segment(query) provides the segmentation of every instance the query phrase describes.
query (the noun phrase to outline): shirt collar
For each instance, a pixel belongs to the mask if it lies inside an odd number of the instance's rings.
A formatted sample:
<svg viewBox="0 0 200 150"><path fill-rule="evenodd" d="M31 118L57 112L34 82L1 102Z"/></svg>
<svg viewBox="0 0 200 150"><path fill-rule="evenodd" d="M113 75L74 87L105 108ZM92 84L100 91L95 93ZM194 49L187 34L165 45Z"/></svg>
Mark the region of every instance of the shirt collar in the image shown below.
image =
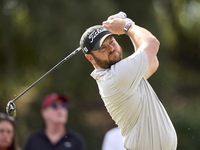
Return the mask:
<svg viewBox="0 0 200 150"><path fill-rule="evenodd" d="M105 74L107 72L104 72L108 69L97 69L93 70L93 71L90 75L96 80L98 80L100 77L101 76Z"/></svg>

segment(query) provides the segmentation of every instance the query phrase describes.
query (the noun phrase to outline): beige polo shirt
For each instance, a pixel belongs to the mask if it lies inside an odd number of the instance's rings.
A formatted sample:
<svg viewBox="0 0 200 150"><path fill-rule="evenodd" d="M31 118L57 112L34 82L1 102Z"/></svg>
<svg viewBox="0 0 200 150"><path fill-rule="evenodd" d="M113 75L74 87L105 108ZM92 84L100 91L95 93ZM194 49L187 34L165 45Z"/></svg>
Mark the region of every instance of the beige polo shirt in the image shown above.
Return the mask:
<svg viewBox="0 0 200 150"><path fill-rule="evenodd" d="M113 65L108 69L101 69L95 70L90 74L97 82L100 94L109 113L120 129L122 134L125 148L129 150L176 150L177 144L177 137L176 132L170 119L165 109L152 88L144 76L148 74L148 69L149 65L148 58L144 50L140 49L134 53L130 56Z"/></svg>

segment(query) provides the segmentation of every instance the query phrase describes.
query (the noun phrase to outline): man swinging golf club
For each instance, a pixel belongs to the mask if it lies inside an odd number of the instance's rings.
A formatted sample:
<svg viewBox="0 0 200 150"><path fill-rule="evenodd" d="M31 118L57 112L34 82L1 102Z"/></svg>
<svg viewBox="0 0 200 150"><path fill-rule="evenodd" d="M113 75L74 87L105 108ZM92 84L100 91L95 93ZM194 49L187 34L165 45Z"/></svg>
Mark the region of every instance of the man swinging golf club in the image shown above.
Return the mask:
<svg viewBox="0 0 200 150"><path fill-rule="evenodd" d="M80 40L80 45L86 57L96 69L90 74L97 82L100 94L109 113L120 129L124 142L124 147L129 150L176 150L177 144L177 135L172 123L165 109L147 80L157 69L159 64L158 62L157 55L160 43L149 31L136 25L128 18L122 19L118 17L112 16L108 18L108 20L103 22L103 25L92 26L84 32ZM122 49L115 39L114 34L120 35L127 34L134 45L135 53L124 59L122 59Z"/></svg>

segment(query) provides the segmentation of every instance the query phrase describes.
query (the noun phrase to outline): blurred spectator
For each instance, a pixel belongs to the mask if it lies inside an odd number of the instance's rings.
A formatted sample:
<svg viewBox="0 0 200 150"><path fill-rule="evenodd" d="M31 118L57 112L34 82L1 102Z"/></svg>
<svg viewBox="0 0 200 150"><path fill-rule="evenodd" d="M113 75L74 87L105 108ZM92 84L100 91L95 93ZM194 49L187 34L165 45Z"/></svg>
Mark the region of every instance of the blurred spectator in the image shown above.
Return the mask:
<svg viewBox="0 0 200 150"><path fill-rule="evenodd" d="M105 134L102 146L102 150L126 150L123 145L123 138L120 132L120 129L117 127L111 129Z"/></svg>
<svg viewBox="0 0 200 150"><path fill-rule="evenodd" d="M41 107L41 114L43 118L45 123L45 127L41 130L33 133L27 138L24 144L23 150L85 150L85 146L84 139L77 133L66 127L66 124L68 120L68 110L67 108L68 100L66 96L57 94L56 93L52 93L52 94L46 96L43 101Z"/></svg>
<svg viewBox="0 0 200 150"><path fill-rule="evenodd" d="M15 118L9 116L5 114L0 112L0 150L17 150L17 146L15 136Z"/></svg>

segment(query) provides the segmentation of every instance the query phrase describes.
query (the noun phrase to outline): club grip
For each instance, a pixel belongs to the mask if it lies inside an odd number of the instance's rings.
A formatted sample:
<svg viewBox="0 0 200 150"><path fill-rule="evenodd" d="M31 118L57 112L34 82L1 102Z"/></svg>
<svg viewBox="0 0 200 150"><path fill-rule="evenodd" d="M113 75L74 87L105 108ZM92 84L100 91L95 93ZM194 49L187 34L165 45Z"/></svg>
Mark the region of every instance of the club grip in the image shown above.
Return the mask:
<svg viewBox="0 0 200 150"><path fill-rule="evenodd" d="M114 15L108 17L108 19L117 18L125 19L127 17L126 13L125 13L121 11L120 12Z"/></svg>
<svg viewBox="0 0 200 150"><path fill-rule="evenodd" d="M126 13L125 13L121 11L115 15L117 16L115 17L118 17L122 19L126 18L127 17Z"/></svg>

